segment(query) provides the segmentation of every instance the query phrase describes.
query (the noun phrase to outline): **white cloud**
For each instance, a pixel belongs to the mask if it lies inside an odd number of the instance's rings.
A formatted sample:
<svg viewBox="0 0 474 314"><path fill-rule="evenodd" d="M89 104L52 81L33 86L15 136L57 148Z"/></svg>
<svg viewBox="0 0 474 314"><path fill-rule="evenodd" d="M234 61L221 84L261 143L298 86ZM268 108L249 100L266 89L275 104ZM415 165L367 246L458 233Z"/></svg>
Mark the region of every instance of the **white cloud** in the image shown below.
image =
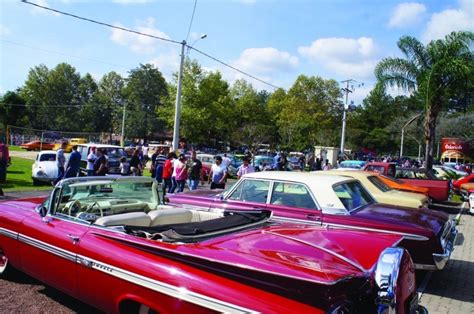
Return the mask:
<svg viewBox="0 0 474 314"><path fill-rule="evenodd" d="M281 51L272 47L264 48L249 48L244 50L240 55L238 59L230 63L234 67L271 84L283 87L287 87L288 83L288 77L292 77L292 73L296 71L299 63L298 57L294 56L287 52ZM219 70L222 74L224 78L232 84L235 80L244 79L250 83L256 88L269 90L273 89L269 85L265 84L227 67L221 67L212 70Z"/></svg>
<svg viewBox="0 0 474 314"><path fill-rule="evenodd" d="M112 33L110 39L118 44L129 47L133 51L138 53L151 54L155 52L158 46L162 45L163 41L153 38L141 35L131 33L116 29L112 29ZM149 18L145 21L138 22L142 26L138 26L134 29L142 33L148 34L162 38L169 39L168 35L154 27L155 22L155 18ZM116 23L113 25L120 27L124 27L121 23Z"/></svg>
<svg viewBox="0 0 474 314"><path fill-rule="evenodd" d="M0 26L0 36L4 36L6 37L10 35L11 33L10 29L5 26L1 25Z"/></svg>
<svg viewBox="0 0 474 314"><path fill-rule="evenodd" d="M418 24L420 22L423 15L426 11L426 8L424 4L413 2L409 3L401 3L395 8L389 21L389 26L392 27L401 28Z"/></svg>
<svg viewBox="0 0 474 314"><path fill-rule="evenodd" d="M298 48L298 52L303 56L316 63L327 70L346 77L350 77L358 79L364 79L373 77L373 70L378 61L377 55L379 51L372 38L365 37L361 37L357 39L347 38L322 38L312 42L310 46L302 46Z"/></svg>
<svg viewBox="0 0 474 314"><path fill-rule="evenodd" d="M448 9L432 15L423 33L422 38L424 42L428 42L432 40L444 38L445 36L453 31L458 31L462 30L469 31L474 31L474 0L459 0L459 9Z"/></svg>
<svg viewBox="0 0 474 314"><path fill-rule="evenodd" d="M179 56L180 52L176 49L175 51L169 51L171 52L161 54L157 57L147 62L157 67L159 71L163 74L164 78L169 82L172 82L172 74L179 71Z"/></svg>

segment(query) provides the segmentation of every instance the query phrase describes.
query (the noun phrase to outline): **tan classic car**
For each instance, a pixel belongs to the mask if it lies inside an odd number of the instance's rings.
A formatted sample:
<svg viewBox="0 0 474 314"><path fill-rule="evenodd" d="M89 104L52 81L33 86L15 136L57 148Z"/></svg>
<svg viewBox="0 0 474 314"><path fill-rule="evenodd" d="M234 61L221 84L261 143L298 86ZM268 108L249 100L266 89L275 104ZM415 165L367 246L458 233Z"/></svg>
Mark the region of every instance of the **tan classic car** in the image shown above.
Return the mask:
<svg viewBox="0 0 474 314"><path fill-rule="evenodd" d="M318 171L313 173L320 175L347 176L359 180L379 203L415 208L427 207L429 198L424 194L402 191L392 189L379 178L380 174L374 172L360 171L337 171L331 170L329 171Z"/></svg>

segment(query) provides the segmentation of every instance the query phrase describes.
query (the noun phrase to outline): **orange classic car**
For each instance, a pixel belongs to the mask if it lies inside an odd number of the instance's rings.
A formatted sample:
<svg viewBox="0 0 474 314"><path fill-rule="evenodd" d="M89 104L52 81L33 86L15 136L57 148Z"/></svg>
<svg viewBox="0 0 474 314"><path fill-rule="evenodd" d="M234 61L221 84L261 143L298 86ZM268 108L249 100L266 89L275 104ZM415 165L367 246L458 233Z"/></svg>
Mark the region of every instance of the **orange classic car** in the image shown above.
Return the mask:
<svg viewBox="0 0 474 314"><path fill-rule="evenodd" d="M35 140L21 145L19 146L23 149L26 149L27 151L31 151L38 150L36 151L45 150L52 150L54 146L54 144L45 142L42 142L38 140Z"/></svg>
<svg viewBox="0 0 474 314"><path fill-rule="evenodd" d="M420 193L426 195L428 195L429 191L429 189L425 187L421 187L409 184L398 179L380 174L379 173L379 178L386 184L391 188L393 189L410 192Z"/></svg>

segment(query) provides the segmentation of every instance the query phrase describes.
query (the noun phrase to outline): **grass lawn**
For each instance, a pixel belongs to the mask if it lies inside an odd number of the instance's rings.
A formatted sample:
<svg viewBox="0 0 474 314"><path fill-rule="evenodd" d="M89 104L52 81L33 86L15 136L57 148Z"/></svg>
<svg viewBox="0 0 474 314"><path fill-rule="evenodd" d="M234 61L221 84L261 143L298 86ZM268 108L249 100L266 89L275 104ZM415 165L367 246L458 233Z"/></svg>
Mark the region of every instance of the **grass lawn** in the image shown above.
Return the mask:
<svg viewBox="0 0 474 314"><path fill-rule="evenodd" d="M47 184L39 186L34 186L32 182L31 176L31 172L32 164L35 162L32 160L16 157L11 157L11 165L8 167L7 172L6 182L2 183L2 188L4 192L21 191L25 191L46 190L51 189L51 185Z"/></svg>
<svg viewBox="0 0 474 314"><path fill-rule="evenodd" d="M8 146L9 150L12 151L25 151L25 150L20 148L20 146Z"/></svg>

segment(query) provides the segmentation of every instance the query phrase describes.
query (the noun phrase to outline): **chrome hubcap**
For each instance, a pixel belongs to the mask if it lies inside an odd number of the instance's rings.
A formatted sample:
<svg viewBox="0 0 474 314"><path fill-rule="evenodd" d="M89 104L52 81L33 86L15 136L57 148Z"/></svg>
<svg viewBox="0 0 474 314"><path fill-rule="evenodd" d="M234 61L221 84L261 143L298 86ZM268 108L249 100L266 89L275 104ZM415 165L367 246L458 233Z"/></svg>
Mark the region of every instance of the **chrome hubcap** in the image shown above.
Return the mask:
<svg viewBox="0 0 474 314"><path fill-rule="evenodd" d="M5 270L8 264L8 260L6 256L2 255L0 255L0 274L2 274Z"/></svg>

